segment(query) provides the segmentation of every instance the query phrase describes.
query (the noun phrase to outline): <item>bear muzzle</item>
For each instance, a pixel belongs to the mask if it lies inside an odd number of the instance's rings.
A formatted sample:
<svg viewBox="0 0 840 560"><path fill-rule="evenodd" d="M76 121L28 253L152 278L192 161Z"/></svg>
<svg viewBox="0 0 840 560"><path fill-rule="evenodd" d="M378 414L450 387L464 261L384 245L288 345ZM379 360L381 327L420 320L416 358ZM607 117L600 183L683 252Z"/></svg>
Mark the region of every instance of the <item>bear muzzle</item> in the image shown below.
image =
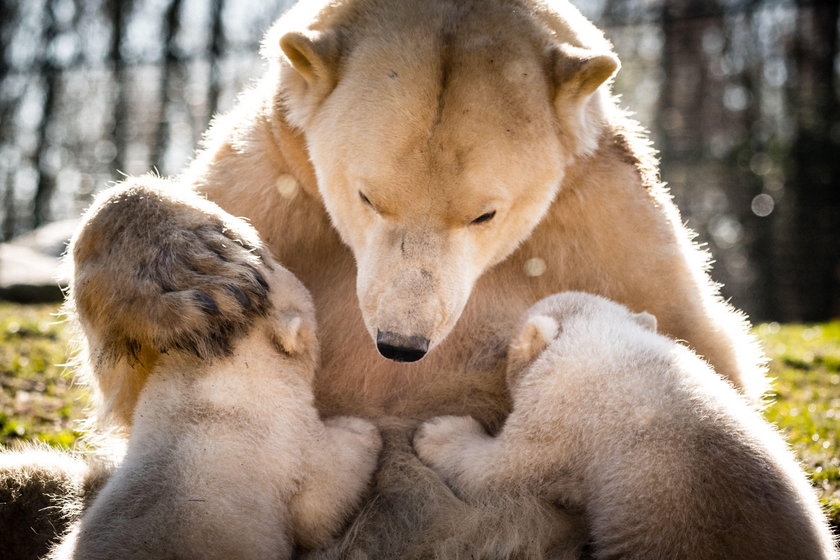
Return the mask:
<svg viewBox="0 0 840 560"><path fill-rule="evenodd" d="M387 331L381 331L377 329L376 345L379 352L382 356L391 360L399 362L414 362L423 358L428 351L430 342L429 339L419 336L405 336L400 334Z"/></svg>

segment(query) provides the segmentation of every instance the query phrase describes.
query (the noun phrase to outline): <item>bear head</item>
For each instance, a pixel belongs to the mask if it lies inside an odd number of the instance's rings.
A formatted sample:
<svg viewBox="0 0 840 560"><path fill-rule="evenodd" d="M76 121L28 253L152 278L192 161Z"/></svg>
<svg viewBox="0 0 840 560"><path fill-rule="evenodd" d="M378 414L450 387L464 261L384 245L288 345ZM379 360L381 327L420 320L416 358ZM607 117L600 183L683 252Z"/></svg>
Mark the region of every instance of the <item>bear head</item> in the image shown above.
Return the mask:
<svg viewBox="0 0 840 560"><path fill-rule="evenodd" d="M580 292L564 292L544 298L532 306L526 313L523 322L516 335L512 338L508 351L507 380L509 387L514 387L524 371L543 355L555 341L563 339L563 347L557 350L561 353L583 352L586 346L604 337L609 338L616 329L626 334L629 329L657 333L657 321L655 316L646 312L634 313L622 305L597 295Z"/></svg>
<svg viewBox="0 0 840 560"><path fill-rule="evenodd" d="M458 320L477 279L490 267L506 258L529 235L550 208L569 164L594 152L601 135L609 98L605 84L619 67L605 38L568 3L515 0L433 0L421 2L342 0L328 2L303 2L277 23L266 39L264 54L278 61L285 120L302 132L317 179L319 192L331 220L357 261L357 296L365 324L383 356L399 361L415 361L444 339Z"/></svg>

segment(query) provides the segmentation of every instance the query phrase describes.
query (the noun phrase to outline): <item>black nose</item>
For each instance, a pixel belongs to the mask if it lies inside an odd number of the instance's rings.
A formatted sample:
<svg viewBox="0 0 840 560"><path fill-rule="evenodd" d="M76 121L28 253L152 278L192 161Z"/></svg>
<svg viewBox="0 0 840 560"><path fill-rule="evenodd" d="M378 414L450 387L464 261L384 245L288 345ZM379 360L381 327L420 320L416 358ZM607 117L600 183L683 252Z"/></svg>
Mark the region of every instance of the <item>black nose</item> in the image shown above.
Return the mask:
<svg viewBox="0 0 840 560"><path fill-rule="evenodd" d="M429 340L425 338L417 336L405 336L387 331L383 332L377 330L377 348L379 352L383 357L399 362L414 362L423 358L428 351L429 345Z"/></svg>

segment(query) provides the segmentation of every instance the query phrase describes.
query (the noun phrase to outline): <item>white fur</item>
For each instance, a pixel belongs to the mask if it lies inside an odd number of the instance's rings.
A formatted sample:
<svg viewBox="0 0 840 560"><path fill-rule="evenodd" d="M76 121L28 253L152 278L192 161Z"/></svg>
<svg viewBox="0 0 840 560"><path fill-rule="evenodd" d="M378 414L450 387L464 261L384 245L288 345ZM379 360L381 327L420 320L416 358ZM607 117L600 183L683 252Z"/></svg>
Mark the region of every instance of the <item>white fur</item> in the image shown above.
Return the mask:
<svg viewBox="0 0 840 560"><path fill-rule="evenodd" d="M476 498L488 492L526 491L586 512L597 558L650 559L690 558L835 559L836 550L814 492L780 435L748 404L747 400L688 348L654 332L655 325L646 314L633 314L624 307L600 297L581 293L567 293L543 299L529 311L520 337L510 350L516 357L509 375L515 408L497 438L489 437L474 419L467 417L441 417L424 424L414 441L418 453L463 494Z"/></svg>
<svg viewBox="0 0 840 560"><path fill-rule="evenodd" d="M57 559L157 559L173 557L203 559L266 559L291 557L295 545L322 546L339 530L366 488L382 443L375 427L362 419L343 417L321 422L314 407L311 386L315 363L314 312L302 286L278 266L270 277L274 307L269 316L259 320L236 346L232 356L205 361L173 350L161 358L144 386L135 409L126 458L77 525L52 556ZM289 293L305 294L294 309L277 305L288 305Z"/></svg>

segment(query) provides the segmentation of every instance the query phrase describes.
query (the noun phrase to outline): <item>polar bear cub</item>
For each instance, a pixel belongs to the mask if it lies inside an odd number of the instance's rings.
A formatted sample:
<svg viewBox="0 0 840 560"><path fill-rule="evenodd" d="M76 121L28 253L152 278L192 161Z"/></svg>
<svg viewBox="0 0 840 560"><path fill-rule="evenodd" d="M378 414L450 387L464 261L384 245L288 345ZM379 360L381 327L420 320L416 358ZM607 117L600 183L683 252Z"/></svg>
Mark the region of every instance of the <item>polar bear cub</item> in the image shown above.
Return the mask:
<svg viewBox="0 0 840 560"><path fill-rule="evenodd" d="M492 438L470 417L440 417L423 424L415 438L416 452L466 497L496 492L527 491L583 512L589 523L596 559L835 559L836 549L814 492L779 434L734 389L688 348L656 333L655 318L647 313L635 314L620 305L597 296L571 292L548 297L533 306L509 350L508 380L514 408L498 436Z"/></svg>
<svg viewBox="0 0 840 560"><path fill-rule="evenodd" d="M266 559L291 557L295 546L322 546L340 528L364 492L377 462L381 441L377 428L365 420L345 417L321 421L313 404L312 382L318 354L313 305L307 290L290 272L269 261L264 269L270 302L266 312L234 343L231 355L202 360L188 351L170 350L160 356L138 398L125 459L74 529L54 553L53 558L104 559Z"/></svg>

